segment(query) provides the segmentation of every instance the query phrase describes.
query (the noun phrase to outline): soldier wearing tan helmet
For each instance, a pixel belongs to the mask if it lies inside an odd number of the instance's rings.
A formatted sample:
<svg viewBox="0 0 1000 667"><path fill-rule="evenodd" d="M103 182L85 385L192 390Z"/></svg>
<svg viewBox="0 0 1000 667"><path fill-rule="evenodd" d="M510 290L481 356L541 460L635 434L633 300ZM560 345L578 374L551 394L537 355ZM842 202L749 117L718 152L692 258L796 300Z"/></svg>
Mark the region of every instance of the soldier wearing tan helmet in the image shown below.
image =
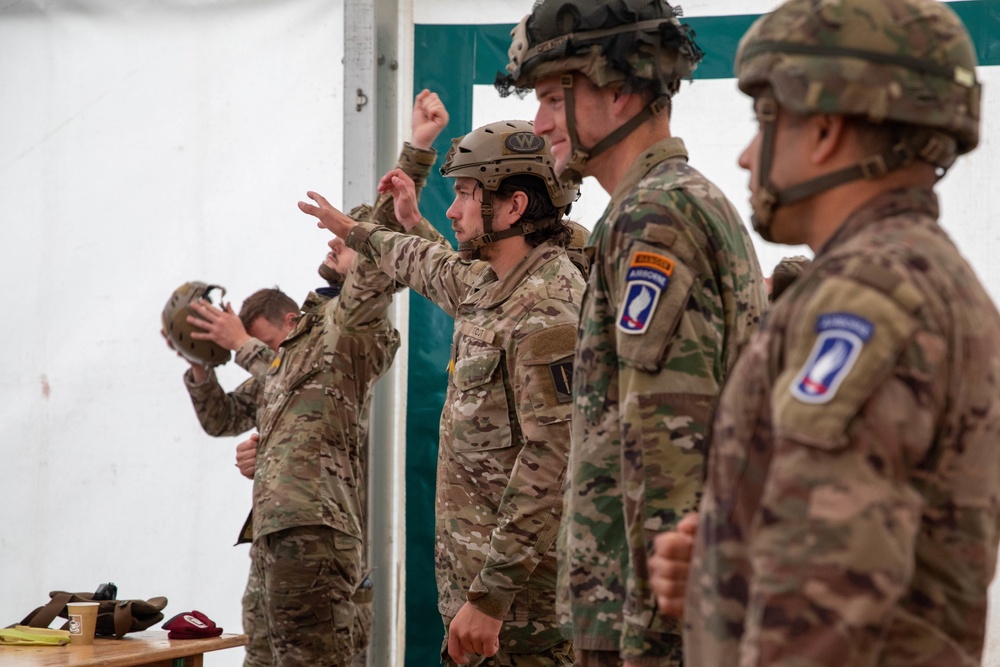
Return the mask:
<svg viewBox="0 0 1000 667"><path fill-rule="evenodd" d="M580 246L586 235L564 223L562 217L576 196L576 187L566 187L556 178L549 146L526 121L503 121L483 126L454 141L441 173L454 180L455 200L447 213L459 243L460 253L364 224L355 225L313 192L309 196L321 206L299 206L395 278L432 300L455 319L448 388L441 419L436 502L436 559L440 613L447 632L441 655L448 665L573 665L572 646L559 633L555 609L556 587L555 550L570 437L572 355L584 278L565 251L575 237ZM381 188L392 195L398 219L406 227L421 220L408 178L396 171L383 176Z"/></svg>
<svg viewBox="0 0 1000 667"><path fill-rule="evenodd" d="M1000 315L974 273L939 224L935 184L949 165L978 144L980 96L974 47L965 28L947 4L929 0L790 0L752 25L740 44L735 65L741 89L753 98L760 129L739 161L749 171L757 228L779 243L810 245L816 257L774 305L764 326L742 353L723 396L714 427L706 491L697 520L685 520L686 534L660 536L652 566L663 609L686 612L685 663L696 667L726 665L979 665L983 647L988 585L994 573L1000 521ZM694 554L689 578L671 577L681 571L694 532Z"/></svg>
<svg viewBox="0 0 1000 667"><path fill-rule="evenodd" d="M702 55L678 10L662 0L542 0L513 31L506 75L497 80L502 94L533 90L539 102L534 130L551 141L559 177L573 181L592 175L612 197L590 240L593 252L588 289L583 303L574 368L573 452L560 553L560 574L566 632L572 636L579 666L682 664L681 632L677 622L657 614L646 566L649 542L657 532L674 528L679 517L696 508L700 496L710 426L718 396L739 351L766 308L765 286L747 229L724 194L689 163L685 142L671 134L671 103L684 78L690 78Z"/></svg>

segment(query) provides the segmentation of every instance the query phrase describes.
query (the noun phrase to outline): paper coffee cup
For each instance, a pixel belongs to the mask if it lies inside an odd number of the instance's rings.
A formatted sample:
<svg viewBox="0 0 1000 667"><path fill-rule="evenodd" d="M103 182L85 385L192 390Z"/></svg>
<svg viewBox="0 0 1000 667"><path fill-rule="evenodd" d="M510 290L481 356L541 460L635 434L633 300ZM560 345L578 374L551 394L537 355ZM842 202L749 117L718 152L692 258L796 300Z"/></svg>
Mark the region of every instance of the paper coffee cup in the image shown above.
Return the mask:
<svg viewBox="0 0 1000 667"><path fill-rule="evenodd" d="M71 644L82 645L92 645L94 641L99 602L72 602L67 604Z"/></svg>

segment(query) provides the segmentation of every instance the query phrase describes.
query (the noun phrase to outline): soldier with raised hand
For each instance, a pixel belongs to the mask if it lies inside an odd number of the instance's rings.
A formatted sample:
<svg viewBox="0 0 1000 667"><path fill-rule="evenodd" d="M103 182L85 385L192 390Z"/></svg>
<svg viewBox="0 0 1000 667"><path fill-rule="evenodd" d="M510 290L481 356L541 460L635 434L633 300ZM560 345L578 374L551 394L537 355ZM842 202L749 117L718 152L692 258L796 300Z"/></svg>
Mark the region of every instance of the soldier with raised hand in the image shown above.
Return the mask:
<svg viewBox="0 0 1000 667"><path fill-rule="evenodd" d="M702 486L710 427L720 391L742 346L766 309L765 285L747 230L723 192L692 167L683 141L670 133L671 99L702 57L689 28L678 21L679 11L661 0L544 0L513 30L508 74L497 79L502 94L534 89L539 103L534 130L551 141L559 177L576 181L592 175L612 197L590 240L595 255L582 308L574 367L573 447L559 558L567 631L573 639L579 665L681 665L681 630L676 621L658 614L646 571L650 542L658 532L675 528L679 518L697 507Z"/></svg>
<svg viewBox="0 0 1000 667"><path fill-rule="evenodd" d="M740 42L735 65L740 89L753 98L759 130L739 161L749 171L756 229L777 243L810 245L816 257L780 298L740 359L725 389L714 427L707 484L700 512L686 599L685 663L694 667L789 665L844 667L855 665L979 665L983 648L988 588L996 564L1000 509L1000 315L975 274L938 223L937 181L957 158L979 144L980 89L972 40L949 4L928 0L790 0L757 21ZM662 537L664 580L683 559L682 539ZM662 586L667 607L678 591Z"/></svg>
<svg viewBox="0 0 1000 667"><path fill-rule="evenodd" d="M254 471L253 544L251 551L255 576L263 583L257 615L266 625L276 667L350 666L356 653L369 643L371 590L363 587L366 577L363 543L366 531L366 458L371 396L374 383L388 370L400 341L387 313L397 282L339 242L330 244L333 254L349 266L338 295L331 299L312 292L307 298L293 330L281 344L265 380ZM443 108L421 94L414 106L412 141L404 145L399 167L421 184L435 160L431 144L448 120ZM355 209L351 214L400 229L391 206L378 201L374 209ZM440 237L425 223L416 227L414 233Z"/></svg>
<svg viewBox="0 0 1000 667"><path fill-rule="evenodd" d="M533 666L573 664L572 644L561 637L555 613L556 581L556 545L570 437L572 353L584 278L565 252L575 229L561 218L577 194L557 181L547 142L535 135L527 121L503 121L483 126L454 141L441 173L454 180L455 200L447 212L459 242L459 252L352 221L315 193L308 194L319 206L300 202L300 207L393 277L440 305L455 320L448 388L441 420L436 498L437 520L436 562L440 612L447 632L441 655L448 665ZM407 228L421 220L409 178L395 170L383 177L379 187L392 196L399 221Z"/></svg>

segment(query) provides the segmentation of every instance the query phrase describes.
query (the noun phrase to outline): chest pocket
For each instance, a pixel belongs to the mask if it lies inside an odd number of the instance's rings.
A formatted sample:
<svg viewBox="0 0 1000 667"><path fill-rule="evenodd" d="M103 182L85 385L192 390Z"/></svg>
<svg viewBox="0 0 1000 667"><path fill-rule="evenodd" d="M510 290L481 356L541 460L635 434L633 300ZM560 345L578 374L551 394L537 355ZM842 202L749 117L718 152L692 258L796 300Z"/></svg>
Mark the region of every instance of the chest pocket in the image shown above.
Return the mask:
<svg viewBox="0 0 1000 667"><path fill-rule="evenodd" d="M509 404L503 376L503 355L500 349L470 345L466 339L460 342L459 353L454 365L453 382L456 389L452 407L454 447L456 451L471 452L502 449L512 445Z"/></svg>

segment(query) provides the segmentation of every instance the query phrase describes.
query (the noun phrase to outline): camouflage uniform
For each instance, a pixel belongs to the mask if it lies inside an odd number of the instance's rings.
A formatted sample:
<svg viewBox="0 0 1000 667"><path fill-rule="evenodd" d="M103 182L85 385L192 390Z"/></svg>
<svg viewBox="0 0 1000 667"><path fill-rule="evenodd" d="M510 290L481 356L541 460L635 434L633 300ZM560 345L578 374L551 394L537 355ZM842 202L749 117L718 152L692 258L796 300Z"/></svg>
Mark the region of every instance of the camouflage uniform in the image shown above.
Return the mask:
<svg viewBox="0 0 1000 667"><path fill-rule="evenodd" d="M262 388L267 369L276 355L268 346L254 337L237 350L235 362L251 373L251 377L227 394L218 382L214 369L208 368L208 378L203 383L195 383L190 368L186 371L183 378L199 421L207 434L217 437L239 435L257 426L256 416L263 396ZM242 600L243 629L248 638L244 667L269 667L274 663L265 625L260 617L261 583L251 566ZM250 542L248 523L237 540L237 544Z"/></svg>
<svg viewBox="0 0 1000 667"><path fill-rule="evenodd" d="M218 382L214 368L207 369L208 378L203 383L195 383L191 369L185 372L183 379L200 423L207 434L216 437L238 435L256 427L256 417L262 395L262 387L267 370L275 355L269 347L255 338L251 339L236 352L236 363L251 373L251 377L227 394Z"/></svg>
<svg viewBox="0 0 1000 667"><path fill-rule="evenodd" d="M366 500L365 493L369 410L373 385L388 369L400 342L387 316L395 283L370 262L355 261L337 298L327 300L312 292L308 297L296 326L283 343L266 376L259 420L260 437L254 481L252 565L263 584L262 607L277 665L349 665L354 654L369 643L371 590L365 588L364 552ZM421 184L434 161L435 153L405 146L399 165ZM372 216L387 225L398 227L390 207L379 201ZM433 234L425 223L417 233Z"/></svg>
<svg viewBox="0 0 1000 667"><path fill-rule="evenodd" d="M656 613L646 568L647 544L657 532L673 528L680 517L698 507L709 428L720 389L741 348L766 306L764 282L746 229L723 194L688 164L683 143L674 137L654 145L630 168L590 238L597 250L581 315L574 371L573 447L569 491L566 496L565 552L561 556L561 576L566 580L576 649L618 652L626 659L644 658L651 664L680 664L680 629Z"/></svg>
<svg viewBox="0 0 1000 667"><path fill-rule="evenodd" d="M517 655L550 652L548 664L568 664L569 648L559 633L554 610L556 566L555 543L559 522L569 440L571 361L583 278L562 249L545 241L500 280L486 263L460 260L457 254L434 244L389 233L370 225L357 225L351 233L347 244L378 263L382 270L433 301L455 319L448 390L441 419L436 501L437 519L436 557L440 612L446 627L467 601L487 615L504 621L499 637L501 655L482 664L502 665L514 655L516 664L528 664Z"/></svg>
<svg viewBox="0 0 1000 667"><path fill-rule="evenodd" d="M1000 514L1000 457L995 449L1000 427L1000 321L994 305L937 221L937 200L931 191L917 189L885 193L856 211L776 304L761 332L754 336L727 385L718 414L687 605L686 652L691 665L978 665L982 649L988 585L994 571ZM833 372L838 385L823 377L822 355L838 347L849 355Z"/></svg>
<svg viewBox="0 0 1000 667"><path fill-rule="evenodd" d="M838 0L830 2L791 0L757 21L740 43L736 67L741 90L755 98L759 129L750 158L756 225L782 242L806 236L819 246L812 264L787 288L741 357L723 394L714 427L710 464L686 598L685 648L689 665L929 666L978 665L983 647L988 585L994 571L1000 527L1000 313L939 224L934 167L946 167L979 144L979 93L973 44L960 20L946 4L930 0ZM822 171L801 182L772 182L770 160L783 155L777 127L787 111L798 113L811 132L834 113L843 131ZM796 201L808 204L779 216L780 208ZM813 151L820 140L813 137L803 151Z"/></svg>

